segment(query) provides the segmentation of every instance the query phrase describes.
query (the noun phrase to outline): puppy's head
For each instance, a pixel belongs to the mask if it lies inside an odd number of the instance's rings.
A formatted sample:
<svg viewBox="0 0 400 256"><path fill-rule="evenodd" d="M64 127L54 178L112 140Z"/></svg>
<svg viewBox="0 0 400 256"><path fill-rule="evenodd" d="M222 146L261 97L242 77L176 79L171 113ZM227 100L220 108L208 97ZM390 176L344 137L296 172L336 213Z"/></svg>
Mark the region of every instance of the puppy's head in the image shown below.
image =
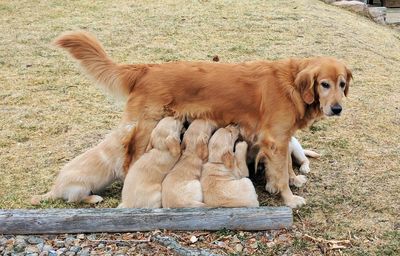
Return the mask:
<svg viewBox="0 0 400 256"><path fill-rule="evenodd" d="M319 103L319 107L326 116L340 115L342 111L342 101L343 97L348 95L349 85L352 78L352 74L345 64L334 58L326 57L319 57L309 61L309 62L297 75L295 79L295 84L304 102L309 105L315 103Z"/></svg>
<svg viewBox="0 0 400 256"><path fill-rule="evenodd" d="M195 119L190 125L184 135L182 145L186 152L198 154L196 155L203 160L203 161L207 159L208 155L208 142L210 138L213 131L215 130L216 126L213 122L199 119Z"/></svg>
<svg viewBox="0 0 400 256"><path fill-rule="evenodd" d="M239 130L237 126L230 125L225 128L221 128L216 131L211 138L209 144L209 162L217 162L215 163L221 162L228 168L233 168L234 164L234 156L233 151L235 142L238 138L239 134Z"/></svg>
<svg viewBox="0 0 400 256"><path fill-rule="evenodd" d="M161 150L169 150L173 156L177 156L181 153L180 140L180 134L183 127L183 121L172 117L165 117L160 121L152 131L149 143L147 147L146 152L154 148Z"/></svg>

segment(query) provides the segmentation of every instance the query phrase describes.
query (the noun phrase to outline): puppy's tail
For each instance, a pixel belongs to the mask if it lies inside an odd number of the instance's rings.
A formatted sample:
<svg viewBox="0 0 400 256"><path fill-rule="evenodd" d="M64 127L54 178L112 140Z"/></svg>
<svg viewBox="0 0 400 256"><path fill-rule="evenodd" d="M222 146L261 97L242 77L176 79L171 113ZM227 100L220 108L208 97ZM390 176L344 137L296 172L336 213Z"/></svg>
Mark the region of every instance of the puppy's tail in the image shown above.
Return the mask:
<svg viewBox="0 0 400 256"><path fill-rule="evenodd" d="M54 44L59 47L66 49L70 53L72 57L76 59L87 75L104 89L114 96L125 99L131 90L132 90L138 76L146 71L146 65L130 65L118 64L116 63L108 57L101 44L94 36L87 32L83 31L76 31L74 32L66 32L55 39Z"/></svg>
<svg viewBox="0 0 400 256"><path fill-rule="evenodd" d="M311 150L304 150L304 154L309 157L315 158L319 158L321 155L316 152L315 152Z"/></svg>

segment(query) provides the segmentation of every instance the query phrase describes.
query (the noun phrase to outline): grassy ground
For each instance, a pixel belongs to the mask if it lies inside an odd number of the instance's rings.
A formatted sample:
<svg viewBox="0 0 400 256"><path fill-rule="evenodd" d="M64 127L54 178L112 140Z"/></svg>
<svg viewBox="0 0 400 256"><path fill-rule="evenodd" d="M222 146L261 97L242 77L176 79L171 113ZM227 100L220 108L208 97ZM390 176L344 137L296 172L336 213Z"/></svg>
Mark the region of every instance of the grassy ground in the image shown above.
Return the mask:
<svg viewBox="0 0 400 256"><path fill-rule="evenodd" d="M329 55L344 59L352 69L355 78L342 117L326 119L316 124L308 131L299 133L299 137L305 147L315 149L323 154L322 158L311 163L312 169L307 186L294 192L307 198L307 205L295 211L295 228L286 234L291 238L274 247L259 246L254 253L267 254L288 252L295 254L320 254L324 252L324 243L309 238L305 235L323 239L351 240L344 250L331 250L326 253L359 255L399 253L400 227L399 213L400 163L400 32L376 24L365 18L315 0L259 1L146 1L84 1L0 1L0 100L1 110L0 128L0 208L30 208L28 200L32 194L46 192L58 170L68 161L96 143L119 122L122 106L103 94L83 76L65 53L50 46L51 40L65 30L86 29L95 33L115 60L128 63L155 62L178 60L210 60L216 53L223 61L236 62L248 60ZM116 184L105 192L106 200L96 207L114 207L118 204L120 184ZM264 192L259 185L259 194L264 205L279 205L280 201ZM40 207L84 207L81 205L68 205L58 201L44 204Z"/></svg>

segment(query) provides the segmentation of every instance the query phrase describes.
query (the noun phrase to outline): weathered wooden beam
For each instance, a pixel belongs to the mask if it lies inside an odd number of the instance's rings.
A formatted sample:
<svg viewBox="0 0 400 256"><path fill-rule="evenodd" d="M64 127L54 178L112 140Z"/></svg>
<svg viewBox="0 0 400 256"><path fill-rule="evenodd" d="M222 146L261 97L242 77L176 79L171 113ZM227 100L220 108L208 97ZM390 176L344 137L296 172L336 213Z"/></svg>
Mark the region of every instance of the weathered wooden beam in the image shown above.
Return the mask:
<svg viewBox="0 0 400 256"><path fill-rule="evenodd" d="M114 209L110 208L100 209L53 209L31 210L0 210L0 234L29 234L74 233L111 232L121 232L146 231L158 229L177 230L219 230L224 228L232 230L262 230L288 228L292 226L293 218L291 209L287 207L260 207L256 208L193 208L171 209Z"/></svg>

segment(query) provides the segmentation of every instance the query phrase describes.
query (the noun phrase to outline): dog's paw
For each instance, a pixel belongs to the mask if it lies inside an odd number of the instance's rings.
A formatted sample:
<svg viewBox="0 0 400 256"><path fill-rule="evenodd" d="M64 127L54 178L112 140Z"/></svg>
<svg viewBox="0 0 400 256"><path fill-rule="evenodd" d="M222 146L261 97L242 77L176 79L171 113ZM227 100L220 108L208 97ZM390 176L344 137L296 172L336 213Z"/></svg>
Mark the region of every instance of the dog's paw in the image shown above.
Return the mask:
<svg viewBox="0 0 400 256"><path fill-rule="evenodd" d="M104 200L103 199L101 196L95 195L91 195L86 197L83 199L83 202L91 204L95 204L100 202Z"/></svg>
<svg viewBox="0 0 400 256"><path fill-rule="evenodd" d="M267 182L265 186L265 190L271 194L277 194L279 192L277 186L272 182Z"/></svg>
<svg viewBox="0 0 400 256"><path fill-rule="evenodd" d="M306 202L304 198L299 196L294 195L289 198L284 200L285 205L286 205L292 208L297 208L305 204L306 204Z"/></svg>
<svg viewBox="0 0 400 256"><path fill-rule="evenodd" d="M307 181L307 177L303 175L299 175L295 176L296 177L290 179L290 185L297 187L298 187L298 188L303 186Z"/></svg>
<svg viewBox="0 0 400 256"><path fill-rule="evenodd" d="M299 169L301 173L306 174L310 172L310 169L309 164L302 164Z"/></svg>

